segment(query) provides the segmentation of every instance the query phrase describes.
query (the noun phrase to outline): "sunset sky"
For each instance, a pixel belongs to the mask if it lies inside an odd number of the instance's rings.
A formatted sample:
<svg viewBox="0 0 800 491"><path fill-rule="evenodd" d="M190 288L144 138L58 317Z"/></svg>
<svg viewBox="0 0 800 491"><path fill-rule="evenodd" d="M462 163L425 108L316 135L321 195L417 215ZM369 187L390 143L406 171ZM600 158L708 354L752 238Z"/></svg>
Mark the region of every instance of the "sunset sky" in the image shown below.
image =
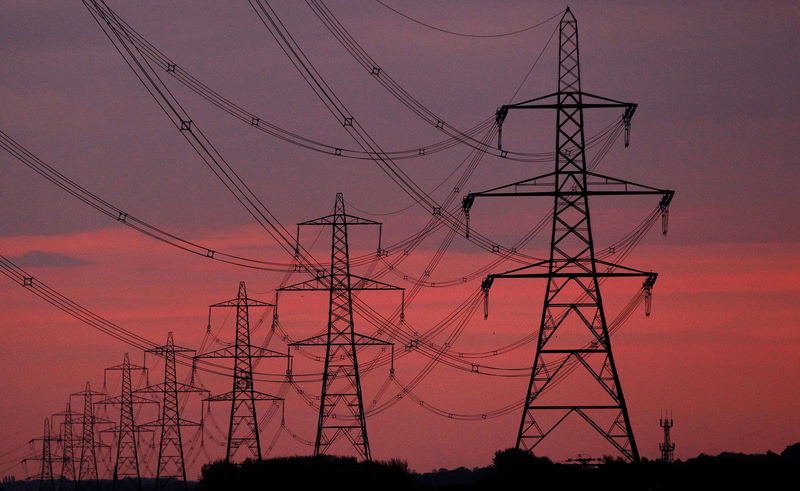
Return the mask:
<svg viewBox="0 0 800 491"><path fill-rule="evenodd" d="M799 90L800 9L796 2L575 2L569 3L579 25L582 90L638 104L627 149L619 138L596 171L676 193L670 209L668 235L662 236L659 221L623 264L659 274L650 318L641 307L611 339L640 454L657 459L661 411L672 411L676 459L705 453L778 451L800 440L800 231ZM128 214L213 250L282 263L292 260L234 199L172 125L80 1L63 2L13 1L0 4L0 129L49 165ZM198 349L206 333L209 304L234 298L241 280L253 297L271 302L281 282L299 282L306 277L237 267L196 256L147 237L103 215L51 184L6 152L0 150L0 253L39 280L95 313L154 342L163 343L171 330L178 345ZM464 130L493 115L498 106L555 92L557 85L557 36L548 43L566 4L547 1L384 2L422 22L449 31L482 35L515 32L553 17L539 27L503 37L456 36L414 23L372 0L325 3L372 59L410 94L447 123ZM261 119L308 138L346 149L358 147L296 71L247 2L111 2L107 4L181 68ZM157 72L193 121L276 218L293 234L295 223L330 214L337 191L344 193L348 213L383 222L382 246L394 244L419 231L431 217L372 162L319 153L274 138L224 113L161 71ZM35 450L26 442L41 435L43 419L64 409L70 393L103 386L103 369L121 363L125 352L142 364L142 353L62 313L6 277L0 275L0 476L36 474L38 464L16 465ZM407 396L367 420L374 459L404 458L415 471L488 465L495 450L514 446L522 407L496 418L462 422L428 411L428 404L449 413L481 415L524 398L536 342L476 363L517 369L517 377L494 377L439 365ZM304 2L273 2L277 15L335 94L384 151L415 149L447 138L402 105L353 60ZM491 351L520 340L539 328L544 281L499 279L492 288L487 321L481 303L452 348L466 353ZM471 226L503 247L510 247L553 207L547 198L476 200ZM440 203L448 198L471 150L458 144L449 150L395 162L413 181ZM591 200L596 247L600 250L627 234L658 204L653 196ZM406 308L407 329L426 332L478 289L483 274L474 279L452 287L424 288ZM552 111L511 113L503 128L503 148L525 152L553 152L555 131ZM326 293L286 293L280 297L280 324L294 340L317 334L327 323ZM517 162L486 155L456 197L552 171L553 162ZM458 235L428 282L468 276L496 258ZM285 395L285 425L301 439L314 440L317 415L301 395L274 382L262 382L259 391ZM419 244L397 274L382 275L381 281L412 289L402 276L420 277L447 234L443 228ZM206 417L205 453L194 445L189 473L195 479L203 461L223 456L224 432ZM364 374L364 403L390 401L401 390L387 382L388 366ZM602 284L609 319L636 294L641 281L619 280ZM396 343L395 374L405 384L421 372L429 359ZM304 230L300 239L318 261L329 261L330 229ZM374 254L379 231L359 226L351 232L351 257ZM283 431L268 456L310 454L313 450ZM587 138L622 115L612 109L585 112ZM387 318L399 303L399 294L379 292L360 297ZM574 441L566 437L549 441L541 453L557 460L575 456ZM251 313L254 344L268 337L273 311ZM231 341L234 317L222 311L211 319L215 337ZM547 255L549 226L520 251L537 258ZM265 360L258 368L276 381L286 369L284 360ZM322 364L296 356L295 373L320 373ZM262 430L262 447L269 447L278 428L278 414ZM201 373L201 381L216 393L227 390L224 379ZM147 356L151 384L163 376L161 361ZM380 262L352 268L364 277L381 271ZM372 336L377 329L357 314L356 330ZM211 418L225 428L228 409L215 406ZM199 397L188 401L187 418L199 419ZM120 387L117 373L108 374L106 387L111 394ZM274 335L268 347L285 352L286 342ZM301 390L318 395L319 383L305 383ZM491 270L499 273L519 265L508 261ZM455 325L431 340L442 344ZM381 354L367 349L361 361ZM146 407L142 419L156 416Z"/></svg>

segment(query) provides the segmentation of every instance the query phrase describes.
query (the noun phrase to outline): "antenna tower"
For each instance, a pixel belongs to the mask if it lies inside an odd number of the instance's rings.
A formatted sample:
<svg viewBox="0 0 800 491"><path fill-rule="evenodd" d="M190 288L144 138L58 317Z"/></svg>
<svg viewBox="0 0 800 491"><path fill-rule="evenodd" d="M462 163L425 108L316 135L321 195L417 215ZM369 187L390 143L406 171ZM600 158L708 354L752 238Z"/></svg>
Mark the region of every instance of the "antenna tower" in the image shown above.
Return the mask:
<svg viewBox="0 0 800 491"><path fill-rule="evenodd" d="M601 279L612 277L646 277L643 287L648 304L651 287L658 275L625 267L596 258L589 211L589 196L644 195L662 195L660 207L665 228L667 207L674 191L658 189L598 174L586 169L583 112L591 108L624 108L623 122L626 132L626 147L630 119L638 105L589 94L581 90L577 22L568 8L560 21L558 92L499 108L495 119L500 126L511 109L553 109L557 111L555 171L543 175L465 196L463 206L466 217L476 197L550 197L554 199L549 259L502 273L489 275L482 284L485 296L495 278L541 278L547 280L535 357L516 444L517 448L532 449L571 415L581 418L630 461L639 461L639 456L611 347L606 317L600 292ZM581 382L585 385L562 383L556 390L556 382Z"/></svg>
<svg viewBox="0 0 800 491"><path fill-rule="evenodd" d="M159 419L141 426L160 428L160 439L157 470L155 487L156 491L170 479L179 479L183 484L183 489L187 490L184 456L181 434L181 427L194 426L201 424L181 418L178 400L178 393L207 392L203 389L177 382L176 369L176 353L194 353L194 350L174 345L173 333L169 331L166 344L146 351L164 358L164 382L136 390L137 393L162 393L161 413Z"/></svg>
<svg viewBox="0 0 800 491"><path fill-rule="evenodd" d="M209 306L209 330L212 308L235 308L237 315L236 337L233 345L199 355L196 358L233 358L234 362L232 391L207 398L208 402L231 401L231 408L226 456L226 461L230 461L240 447L244 447L250 450L253 456L260 460L262 458L258 425L254 401L279 401L284 399L257 391L253 387L252 358L286 357L287 355L250 344L249 309L253 307L273 307L275 305L247 297L245 282L241 281L239 285L237 298L215 304Z"/></svg>
<svg viewBox="0 0 800 491"><path fill-rule="evenodd" d="M663 428L664 436L664 442L659 444L659 449L661 452L661 460L668 463L673 461L675 445L671 440L670 434L670 430L673 425L673 420L671 414L668 414L666 418L662 417L660 420L660 427Z"/></svg>
<svg viewBox="0 0 800 491"><path fill-rule="evenodd" d="M141 481L136 439L137 428L134 423L133 404L142 404L153 403L153 401L134 395L132 389L131 374L132 370L143 371L147 369L142 366L131 365L128 353L125 353L122 364L106 368L105 371L121 371L121 395L101 400L98 404L120 406L120 418L117 426L103 431L117 433L117 453L113 473L112 489L117 489L118 481L122 479L135 477L136 488L141 490Z"/></svg>
<svg viewBox="0 0 800 491"><path fill-rule="evenodd" d="M352 290L402 290L401 288L351 274L350 270L347 226L356 225L382 225L374 221L346 214L342 192L337 194L333 214L298 224L297 250L299 251L299 226L332 226L331 269L327 271L320 271L315 278L290 286L281 288L277 291L330 291L329 318L326 333L294 343L289 346L326 346L326 351L314 455L326 454L330 446L341 437L346 437L364 460L371 461L371 455L363 406L361 385L357 359L357 346L385 346L391 343L354 332L352 301ZM378 249L380 251L380 231Z"/></svg>

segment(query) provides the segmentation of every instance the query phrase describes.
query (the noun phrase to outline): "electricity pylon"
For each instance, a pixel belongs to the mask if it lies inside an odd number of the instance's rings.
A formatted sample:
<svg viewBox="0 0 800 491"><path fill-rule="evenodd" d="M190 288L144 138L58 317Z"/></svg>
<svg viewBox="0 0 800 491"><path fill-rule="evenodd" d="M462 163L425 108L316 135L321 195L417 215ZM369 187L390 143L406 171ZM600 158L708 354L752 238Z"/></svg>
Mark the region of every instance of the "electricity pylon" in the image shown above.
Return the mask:
<svg viewBox="0 0 800 491"><path fill-rule="evenodd" d="M36 476L32 476L31 479L38 478L39 480L38 491L49 490L55 491L55 482L53 470L53 465L54 459L52 453L52 441L58 441L58 437L52 438L50 422L49 418L45 418L44 422L43 437L30 440L31 446L37 441L41 441L41 447L42 449L41 456L28 458L24 459L23 462L32 460L41 462L40 471Z"/></svg>
<svg viewBox="0 0 800 491"><path fill-rule="evenodd" d="M61 435L60 439L62 456L61 461L60 481L59 488L61 490L65 489L65 480L69 481L74 488L78 480L75 467L74 450L75 439L73 435L73 418L80 415L72 411L70 401L68 401L64 412L55 414L54 416L63 416L64 420L62 424Z"/></svg>
<svg viewBox="0 0 800 491"><path fill-rule="evenodd" d="M659 423L661 428L663 428L664 436L663 443L659 443L659 449L661 452L661 460L668 463L673 461L675 445L671 440L670 430L673 425L673 420L670 413L666 418L662 417Z"/></svg>
<svg viewBox="0 0 800 491"><path fill-rule="evenodd" d="M475 198L481 196L554 197L549 259L503 273L490 275L483 282L485 295L495 278L542 278L547 280L535 357L516 444L518 448L532 449L571 415L577 415L609 442L628 460L639 461L639 456L613 355L600 288L601 279L612 277L646 277L643 287L647 302L657 274L625 267L596 258L589 209L589 196L640 195L662 195L660 206L665 228L667 207L674 193L591 172L586 165L583 114L585 108L622 108L627 142L630 120L638 105L589 94L581 90L577 22L568 8L560 21L558 88L556 93L500 107L495 118L501 125L511 109L553 109L557 111L555 171L543 175L465 196L463 206L467 216ZM566 388L572 380L584 383Z"/></svg>
<svg viewBox="0 0 800 491"><path fill-rule="evenodd" d="M209 306L209 327L212 308L235 308L237 321L235 341L233 345L199 355L195 358L232 358L234 362L232 391L207 398L208 402L231 401L231 407L226 455L226 461L230 461L240 447L244 447L250 450L253 456L260 460L262 459L258 421L256 414L255 401L280 401L284 399L254 390L252 358L286 357L287 355L265 348L255 346L250 343L249 309L256 307L274 307L274 305L247 296L245 282L240 282L237 297L234 299L214 304Z"/></svg>
<svg viewBox="0 0 800 491"><path fill-rule="evenodd" d="M161 412L158 420L141 425L145 427L160 428L160 438L155 487L156 491L170 479L176 479L183 483L183 489L187 490L185 465L181 431L181 427L196 426L201 424L180 418L180 407L178 401L178 393L208 392L204 389L177 382L176 363L176 353L194 353L192 349L175 346L172 332L168 332L166 345L156 347L146 351L164 358L164 382L139 389L136 393L162 393Z"/></svg>
<svg viewBox="0 0 800 491"><path fill-rule="evenodd" d="M88 380L83 391L71 394L72 397L83 397L83 412L81 416L80 421L82 427L80 443L81 447L77 470L77 474L76 489L80 489L81 485L84 481L91 480L95 480L95 486L99 489L99 479L97 461L97 449L106 446L100 442L95 440L95 426L100 423L110 423L104 419L95 416L94 407L94 398L98 396L105 396L104 392L93 391Z"/></svg>
<svg viewBox="0 0 800 491"><path fill-rule="evenodd" d="M298 224L298 249L300 226L332 226L331 266L329 271L322 271L313 279L279 289L278 291L330 291L329 318L326 333L293 343L289 346L326 346L326 351L314 455L325 454L330 446L342 435L349 440L364 460L371 460L371 455L363 406L361 386L357 358L357 346L391 345L391 343L375 338L356 333L354 329L352 303L352 290L402 290L401 288L351 274L349 260L348 234L347 227L354 225L382 225L374 221L345 214L343 193L337 193L333 214Z"/></svg>
<svg viewBox="0 0 800 491"><path fill-rule="evenodd" d="M113 474L112 489L117 489L120 480L126 478L135 478L135 485L138 490L142 489L141 482L136 433L139 431L134 422L134 415L133 408L135 404L147 404L155 402L134 394L132 388L131 374L132 370L143 371L147 369L143 366L131 365L128 353L125 353L123 363L105 369L105 371L121 371L121 392L119 396L107 398L96 403L106 405L120 405L120 411L119 423L116 427L103 430L117 434L117 451Z"/></svg>

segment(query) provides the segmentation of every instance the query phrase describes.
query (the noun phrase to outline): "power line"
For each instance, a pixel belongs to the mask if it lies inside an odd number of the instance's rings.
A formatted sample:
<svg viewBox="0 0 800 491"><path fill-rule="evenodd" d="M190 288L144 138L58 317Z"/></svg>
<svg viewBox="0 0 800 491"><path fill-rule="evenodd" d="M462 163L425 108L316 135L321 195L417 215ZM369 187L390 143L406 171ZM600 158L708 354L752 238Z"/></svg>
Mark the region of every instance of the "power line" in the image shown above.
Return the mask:
<svg viewBox="0 0 800 491"><path fill-rule="evenodd" d="M497 38L511 36L518 34L523 33L541 26L553 20L562 14L563 10L544 20L535 24L522 28L506 32L491 34L479 34L454 31L434 26L412 17L394 8L380 0L374 0L379 4L400 16L412 22L430 29L447 34L463 37L474 38Z"/></svg>

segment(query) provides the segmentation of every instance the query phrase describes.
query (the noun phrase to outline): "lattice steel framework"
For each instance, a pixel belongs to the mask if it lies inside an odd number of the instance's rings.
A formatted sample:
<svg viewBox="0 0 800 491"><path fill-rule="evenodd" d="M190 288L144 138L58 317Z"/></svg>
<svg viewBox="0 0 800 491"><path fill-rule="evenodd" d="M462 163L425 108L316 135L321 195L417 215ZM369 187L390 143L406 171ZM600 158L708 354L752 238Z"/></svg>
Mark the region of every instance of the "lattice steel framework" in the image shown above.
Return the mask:
<svg viewBox="0 0 800 491"><path fill-rule="evenodd" d="M497 124L502 124L510 109L553 109L557 111L555 171L543 175L465 196L463 206L467 215L475 198L481 196L541 196L554 198L549 260L486 277L483 286L486 295L495 278L542 278L547 280L536 352L516 445L528 449L535 447L571 415L577 415L609 442L628 460L637 461L639 456L613 355L600 288L601 278L645 276L643 287L647 302L657 274L625 267L595 258L588 197L606 195L662 195L660 204L665 232L667 207L674 191L658 189L598 174L586 169L583 111L590 108L624 108L623 119L627 138L630 121L637 105L586 93L581 90L577 22L568 8L560 21L558 92L519 103L503 106L497 112ZM582 386L569 385L583 376Z"/></svg>
<svg viewBox="0 0 800 491"><path fill-rule="evenodd" d="M30 479L39 479L38 491L49 490L55 491L55 480L53 470L53 465L54 459L52 453L52 441L58 441L57 437L52 437L51 432L51 424L49 418L45 418L42 437L30 440L31 446L37 441L41 441L41 456L23 459L23 463L32 460L41 462L39 474L30 477Z"/></svg>
<svg viewBox="0 0 800 491"><path fill-rule="evenodd" d="M666 417L662 417L659 423L661 428L663 428L664 438L663 443L659 443L659 449L661 453L661 460L665 462L673 462L675 445L671 440L670 430L673 425L673 420L670 414Z"/></svg>
<svg viewBox="0 0 800 491"><path fill-rule="evenodd" d="M63 416L64 420L62 424L60 440L61 450L61 464L59 489L65 489L65 480L68 480L74 486L77 480L74 455L74 446L76 441L73 434L73 418L80 415L71 410L71 403L68 401L64 412L55 414L54 416Z"/></svg>
<svg viewBox="0 0 800 491"><path fill-rule="evenodd" d="M80 421L82 427L80 443L81 447L80 456L77 468L77 474L76 489L80 489L81 484L85 481L94 479L96 486L99 486L99 479L97 461L97 449L105 446L99 441L95 439L95 426L100 423L107 423L109 422L96 416L94 410L94 398L100 396L105 396L105 393L92 390L88 380L83 391L72 394L71 397L83 397L83 410Z"/></svg>
<svg viewBox="0 0 800 491"><path fill-rule="evenodd" d="M131 365L128 353L125 353L123 363L104 369L108 371L121 371L121 391L119 396L107 398L96 403L106 405L118 405L120 409L120 418L117 426L103 431L115 433L117 437L116 456L113 472L112 489L117 489L120 480L126 478L135 478L135 487L141 491L141 482L136 433L139 431L134 422L134 404L154 403L150 400L133 394L131 375L132 371L143 371L147 369L143 366Z"/></svg>
<svg viewBox="0 0 800 491"><path fill-rule="evenodd" d="M231 401L231 407L226 455L226 461L230 461L241 447L249 449L253 456L262 459L258 421L256 414L256 401L282 401L282 398L254 390L252 370L252 358L286 357L287 355L269 349L251 345L250 340L249 309L256 307L274 307L274 305L247 296L245 282L240 282L237 298L211 305L209 309L209 326L212 308L235 308L237 321L235 343L233 345L199 355L196 358L232 358L234 362L232 391L207 398L208 402Z"/></svg>
<svg viewBox="0 0 800 491"><path fill-rule="evenodd" d="M346 214L342 193L337 193L333 214L298 224L298 245L300 226L332 226L331 267L330 271L322 271L313 279L279 289L279 291L329 291L329 318L326 333L294 343L291 346L325 346L326 350L314 455L326 454L333 443L341 437L346 438L355 448L362 459L372 460L364 413L360 378L357 357L357 347L369 345L392 345L386 341L356 333L353 327L352 290L403 290L398 287L355 275L350 273L348 237L348 225L382 225L374 221Z"/></svg>
<svg viewBox="0 0 800 491"><path fill-rule="evenodd" d="M181 428L201 426L199 423L181 418L178 397L178 393L196 393L208 392L204 389L177 382L176 359L176 353L195 353L190 349L174 345L173 333L169 331L166 344L146 351L164 358L164 382L139 389L136 393L158 393L162 395L160 419L141 425L145 427L160 428L160 438L155 488L158 490L173 479L179 480L184 490L188 489L186 482L186 475Z"/></svg>

